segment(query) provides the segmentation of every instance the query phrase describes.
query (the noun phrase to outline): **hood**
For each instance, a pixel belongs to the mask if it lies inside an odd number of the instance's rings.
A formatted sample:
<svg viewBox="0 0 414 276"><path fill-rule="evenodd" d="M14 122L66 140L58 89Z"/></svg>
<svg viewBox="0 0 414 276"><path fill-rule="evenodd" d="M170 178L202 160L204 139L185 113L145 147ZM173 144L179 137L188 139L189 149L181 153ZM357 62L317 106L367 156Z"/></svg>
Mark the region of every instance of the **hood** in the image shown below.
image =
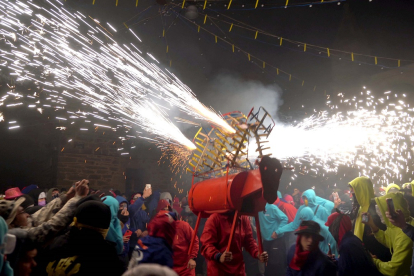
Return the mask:
<svg viewBox="0 0 414 276"><path fill-rule="evenodd" d="M305 191L304 191L302 195L302 198L305 197L308 199L308 203L310 207L316 207L317 203L316 202L316 195L313 189L309 189Z"/></svg>
<svg viewBox="0 0 414 276"><path fill-rule="evenodd" d="M117 197L116 195L116 200L117 200L119 205L124 202L126 202L129 207L129 202L123 197L118 195Z"/></svg>
<svg viewBox="0 0 414 276"><path fill-rule="evenodd" d="M55 190L57 190L59 189L55 187L50 189L49 189L46 195L46 202L48 203L52 201L53 200L52 196L52 192Z"/></svg>
<svg viewBox="0 0 414 276"><path fill-rule="evenodd" d="M314 211L309 207L303 207L299 212L297 215L299 216L300 220L304 221L305 220L314 220L315 214L314 216Z"/></svg>
<svg viewBox="0 0 414 276"><path fill-rule="evenodd" d="M392 183L388 185L385 190L385 194L388 194L389 193L391 189L395 189L399 191L400 190L401 190L400 186L399 186L396 184Z"/></svg>
<svg viewBox="0 0 414 276"><path fill-rule="evenodd" d="M24 188L22 191L23 194L27 194L31 191L38 188L37 185L31 184L33 185L30 185Z"/></svg>
<svg viewBox="0 0 414 276"><path fill-rule="evenodd" d="M27 194L30 196L31 196L34 202L34 205L37 206L38 204L39 197L40 193L42 193L41 189L37 188L36 188L32 190Z"/></svg>
<svg viewBox="0 0 414 276"><path fill-rule="evenodd" d="M368 209L370 204L370 200L375 197L374 192L373 185L371 181L368 177L358 177L351 181L349 184L353 189L357 200L359 205L364 209L366 208L365 213Z"/></svg>
<svg viewBox="0 0 414 276"><path fill-rule="evenodd" d="M101 199L104 204L110 207L111 213L111 215L112 219L117 218L117 216L119 208L119 204L118 200L111 196L106 196Z"/></svg>
<svg viewBox="0 0 414 276"><path fill-rule="evenodd" d="M277 197L280 199L282 199L282 195L280 191L277 191Z"/></svg>
<svg viewBox="0 0 414 276"><path fill-rule="evenodd" d="M385 214L386 211L388 211L388 207L386 201L387 198L392 198L393 200L394 205L395 209L396 210L400 209L403 213L406 221L410 221L410 213L408 207L407 201L404 198L402 193L392 193L379 197L375 198L375 201L382 215L382 219L383 219L387 227L390 228L395 227L389 221Z"/></svg>
<svg viewBox="0 0 414 276"><path fill-rule="evenodd" d="M414 181L410 182L412 183L406 183L402 185L403 190L404 189L408 189L411 190L411 196L413 196L414 198Z"/></svg>
<svg viewBox="0 0 414 276"><path fill-rule="evenodd" d="M171 194L168 192L164 192L160 194L160 200L165 199L166 199L170 202L172 203L173 201Z"/></svg>

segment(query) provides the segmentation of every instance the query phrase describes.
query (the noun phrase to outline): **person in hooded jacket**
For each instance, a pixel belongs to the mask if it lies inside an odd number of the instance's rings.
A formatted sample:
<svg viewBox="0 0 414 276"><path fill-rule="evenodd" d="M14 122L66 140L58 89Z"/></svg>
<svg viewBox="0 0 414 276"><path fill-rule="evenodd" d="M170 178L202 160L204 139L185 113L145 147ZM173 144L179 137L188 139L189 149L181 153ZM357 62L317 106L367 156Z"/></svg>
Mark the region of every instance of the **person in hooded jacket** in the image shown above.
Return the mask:
<svg viewBox="0 0 414 276"><path fill-rule="evenodd" d="M394 183L392 183L388 185L387 186L385 190L385 194L391 193L395 193L400 192L401 188L401 187Z"/></svg>
<svg viewBox="0 0 414 276"><path fill-rule="evenodd" d="M324 207L328 212L330 215L334 209L335 203L330 200L328 200L318 196L316 196L316 204L317 204Z"/></svg>
<svg viewBox="0 0 414 276"><path fill-rule="evenodd" d="M201 253L205 258L207 262L208 275L222 276L235 275L245 275L245 264L243 260L242 249L243 247L252 257L257 258L262 262L267 262L268 256L267 252L259 253L257 244L253 237L252 230L249 219L245 216L238 216L235 229L229 252L227 248L235 212L229 212L227 213L215 213L210 216L205 224L204 230L201 236L200 240L202 244Z"/></svg>
<svg viewBox="0 0 414 276"><path fill-rule="evenodd" d="M328 227L326 226L324 222L319 219L314 215L314 211L309 207L302 206L299 209L298 213L293 222L286 225L276 230L272 235L273 239L287 232L292 232L299 228L302 221L314 221L320 225L320 233L325 239L321 241L319 243L320 250L326 254L331 250L333 254L337 255L337 244L335 240L329 231Z"/></svg>
<svg viewBox="0 0 414 276"><path fill-rule="evenodd" d="M281 198L281 194L278 190L277 195L278 193L278 197L276 200L273 204L277 206L287 217L288 219L288 223L292 222L295 218L297 213L297 209L295 208L293 204L291 204L284 202Z"/></svg>
<svg viewBox="0 0 414 276"><path fill-rule="evenodd" d="M406 183L402 185L402 191L404 194L404 198L407 200L409 208L410 214L414 215L414 181L410 182L412 183Z"/></svg>
<svg viewBox="0 0 414 276"><path fill-rule="evenodd" d="M390 250L392 254L391 260L387 262L382 261L374 257L374 262L380 272L384 275L396 276L397 275L411 275L410 265L411 266L413 251L412 252L413 242L400 228L393 225L386 216L388 209L386 199L390 198L392 199L396 210L401 210L404 215L406 221L411 221L411 220L406 201L401 193L388 193L390 194L375 198L377 213L382 222L386 224L387 228L385 232L377 227L368 212L363 214L368 216L368 222L364 223L370 227L376 239Z"/></svg>
<svg viewBox="0 0 414 276"><path fill-rule="evenodd" d="M275 205L266 203L265 211L259 212L259 218L261 233L263 241L263 250L269 253L269 260L268 264L265 269L265 275L284 275L284 269L286 266L286 249L285 240L282 234L277 239L273 239L272 235L278 228L282 227L288 223L288 219L286 215Z"/></svg>
<svg viewBox="0 0 414 276"><path fill-rule="evenodd" d="M124 245L122 232L121 228L120 221L118 218L119 203L114 197L110 196L106 196L101 199L103 203L109 207L111 211L111 222L108 233L107 232L106 240L110 241L115 243L116 245L117 254L122 254L124 249Z"/></svg>
<svg viewBox="0 0 414 276"><path fill-rule="evenodd" d="M123 265L118 258L115 246L112 242L105 240L109 227L113 220L110 207L97 200L89 200L82 203L77 207L72 226L68 233L57 238L50 247L48 257L49 257L45 271L48 276L67 276L74 275L78 276L87 275L109 275L114 276L121 275L124 271Z"/></svg>
<svg viewBox="0 0 414 276"><path fill-rule="evenodd" d="M321 228L319 224L313 221L302 221L299 228L295 233L297 236L297 242L289 249L287 261L288 265L286 272L286 276L313 276L317 275L328 276L335 276L337 268L330 258L320 251L319 243L325 239L320 233Z"/></svg>
<svg viewBox="0 0 414 276"><path fill-rule="evenodd" d="M176 232L172 247L173 251L173 268L176 273L181 276L195 276L196 259L198 255L199 247L199 240L197 236L195 238L194 245L189 255L188 251L191 243L192 235L195 235L194 231L188 223L184 221L177 220L175 223L175 228Z"/></svg>
<svg viewBox="0 0 414 276"><path fill-rule="evenodd" d="M282 201L286 203L291 204L293 206L295 205L294 200L292 196L288 194L285 194L281 200Z"/></svg>
<svg viewBox="0 0 414 276"><path fill-rule="evenodd" d="M13 270L10 265L5 256L5 248L6 238L8 230L8 226L4 219L0 216L0 267L0 276L13 276Z"/></svg>
<svg viewBox="0 0 414 276"><path fill-rule="evenodd" d="M173 269L173 252L172 248L176 230L175 224L176 222L176 215L173 211L168 213L160 213L153 218L148 225L148 235L140 239L134 249L129 265L128 269L131 269L140 264L151 263L156 263Z"/></svg>
<svg viewBox="0 0 414 276"><path fill-rule="evenodd" d="M313 211L315 216L324 222L326 222L331 212L329 212L326 208L321 205L317 203L317 198L315 193L313 189L308 189L302 193L302 198L304 202L304 205L310 207ZM300 208L304 208L302 206L298 209L300 210Z"/></svg>
<svg viewBox="0 0 414 276"><path fill-rule="evenodd" d="M375 223L381 230L386 230L386 226L382 224L380 219L375 210L375 204L373 200L375 197L372 181L367 177L362 176L356 178L349 183L350 190L353 195L353 207L350 217L353 222L353 232L363 243L366 249L373 255L377 256L377 258L383 261L389 261L391 257L390 251L383 245L371 234L371 230L362 223L362 214L368 212L369 212Z"/></svg>
<svg viewBox="0 0 414 276"><path fill-rule="evenodd" d="M131 228L130 223L130 221L128 209L128 201L123 197L119 195L115 197L119 204L118 217L121 223L121 230L124 244L123 245L123 252L119 255L120 259L124 262L125 266L126 268L127 266L129 261L128 257L130 246L129 241L130 243L130 238L132 234L135 231Z"/></svg>
<svg viewBox="0 0 414 276"><path fill-rule="evenodd" d="M54 200L55 199L59 197L59 189L57 188L53 188L49 189L46 195L46 204L48 204Z"/></svg>

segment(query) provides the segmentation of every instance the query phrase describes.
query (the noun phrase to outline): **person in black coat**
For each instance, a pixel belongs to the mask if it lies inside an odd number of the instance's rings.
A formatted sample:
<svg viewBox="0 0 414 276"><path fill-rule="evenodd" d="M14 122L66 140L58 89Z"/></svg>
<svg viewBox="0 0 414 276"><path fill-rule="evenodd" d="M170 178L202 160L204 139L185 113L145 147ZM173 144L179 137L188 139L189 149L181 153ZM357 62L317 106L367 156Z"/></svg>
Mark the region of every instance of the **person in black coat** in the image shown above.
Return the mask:
<svg viewBox="0 0 414 276"><path fill-rule="evenodd" d="M124 271L123 265L118 258L116 251L115 244L105 240L111 220L111 212L108 206L99 201L94 200L90 200L78 205L72 226L68 233L57 238L50 247L50 252L48 261L45 269L46 275L51 276L60 275L74 275L78 276L87 275L109 275L114 276L121 275Z"/></svg>
<svg viewBox="0 0 414 276"><path fill-rule="evenodd" d="M295 233L297 236L297 242L292 246L288 252L288 256L287 261L288 265L286 273L286 276L309 276L314 275L331 276L335 276L337 268L333 261L326 255L319 250L319 242L324 240L323 236L320 235L320 225L313 221L302 221L299 228Z"/></svg>

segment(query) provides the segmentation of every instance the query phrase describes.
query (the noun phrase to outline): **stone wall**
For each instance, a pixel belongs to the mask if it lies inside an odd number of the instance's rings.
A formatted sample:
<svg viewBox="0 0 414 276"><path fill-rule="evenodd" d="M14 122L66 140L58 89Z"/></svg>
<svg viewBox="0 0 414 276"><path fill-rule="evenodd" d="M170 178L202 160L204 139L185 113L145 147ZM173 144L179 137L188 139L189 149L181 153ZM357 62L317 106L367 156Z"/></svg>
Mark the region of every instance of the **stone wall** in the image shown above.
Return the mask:
<svg viewBox="0 0 414 276"><path fill-rule="evenodd" d="M103 137L103 134L95 133L73 137L71 142L66 143L59 154L58 159L58 163L57 184L59 188L68 188L75 182L84 179L89 179L91 188L98 189L105 191L112 189L127 193L128 196L132 191L139 191L143 189L147 183L152 184L153 190L167 191L174 195L181 196L185 195L191 183L191 178L188 176L180 177L172 174L168 167L168 162L159 162L162 153L152 144L146 142L138 141L133 151L128 155L121 156L117 149L123 146L121 140L113 137ZM178 187L185 190L181 195L177 193ZM179 185L174 186L175 182Z"/></svg>

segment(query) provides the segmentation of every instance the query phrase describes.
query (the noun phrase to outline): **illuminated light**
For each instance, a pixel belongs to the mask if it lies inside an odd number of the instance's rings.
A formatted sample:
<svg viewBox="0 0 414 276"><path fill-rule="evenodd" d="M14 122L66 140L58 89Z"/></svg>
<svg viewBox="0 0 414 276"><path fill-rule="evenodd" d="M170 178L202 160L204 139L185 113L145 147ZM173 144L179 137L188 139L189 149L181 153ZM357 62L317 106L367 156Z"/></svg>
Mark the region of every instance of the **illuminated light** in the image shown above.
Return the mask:
<svg viewBox="0 0 414 276"><path fill-rule="evenodd" d="M81 131L88 131L88 129L86 128L80 128Z"/></svg>
<svg viewBox="0 0 414 276"><path fill-rule="evenodd" d="M7 129L13 129L20 128L20 126L12 126Z"/></svg>
<svg viewBox="0 0 414 276"><path fill-rule="evenodd" d="M130 32L141 42L143 41L132 31L133 30L129 28Z"/></svg>
<svg viewBox="0 0 414 276"><path fill-rule="evenodd" d="M13 124L17 123L17 121L10 121L9 124Z"/></svg>

